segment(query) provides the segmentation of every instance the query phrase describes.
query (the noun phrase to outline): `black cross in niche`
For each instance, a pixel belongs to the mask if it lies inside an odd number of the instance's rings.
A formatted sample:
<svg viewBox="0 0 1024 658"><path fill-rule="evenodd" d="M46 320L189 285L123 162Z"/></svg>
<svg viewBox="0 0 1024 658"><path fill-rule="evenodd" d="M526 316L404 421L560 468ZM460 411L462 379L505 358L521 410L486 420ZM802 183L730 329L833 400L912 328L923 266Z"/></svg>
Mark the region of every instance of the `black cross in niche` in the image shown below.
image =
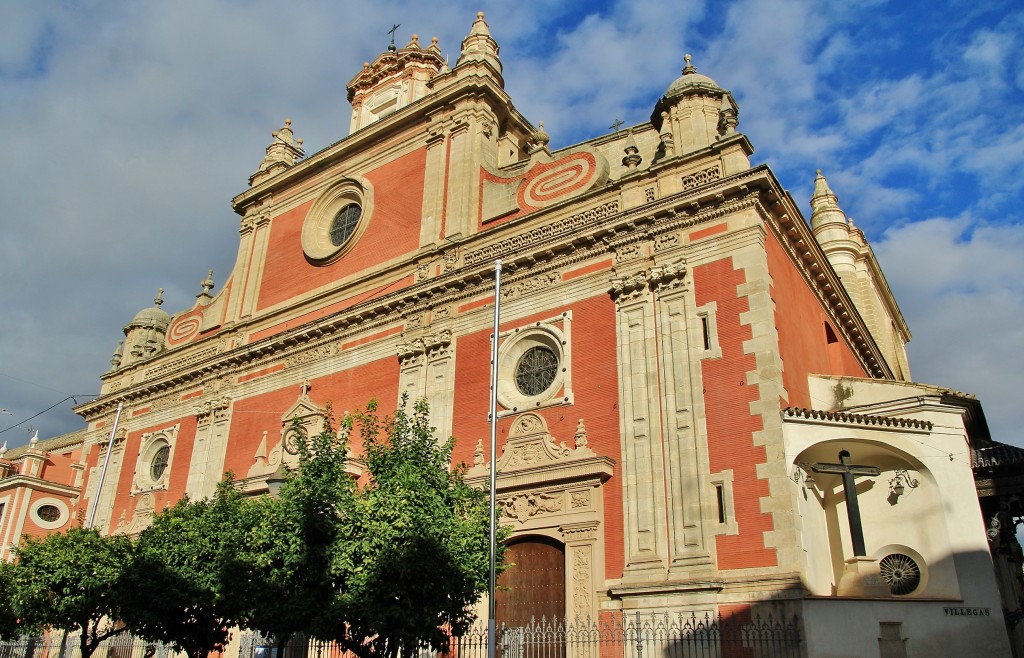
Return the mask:
<svg viewBox="0 0 1024 658"><path fill-rule="evenodd" d="M872 466L850 464L851 458L849 451L843 450L839 453L840 463L817 463L810 466L815 473L824 473L841 474L843 479L843 486L851 533L851 539L855 556L866 556L862 524L855 485L855 476L859 475L870 476L880 476L880 468Z"/></svg>

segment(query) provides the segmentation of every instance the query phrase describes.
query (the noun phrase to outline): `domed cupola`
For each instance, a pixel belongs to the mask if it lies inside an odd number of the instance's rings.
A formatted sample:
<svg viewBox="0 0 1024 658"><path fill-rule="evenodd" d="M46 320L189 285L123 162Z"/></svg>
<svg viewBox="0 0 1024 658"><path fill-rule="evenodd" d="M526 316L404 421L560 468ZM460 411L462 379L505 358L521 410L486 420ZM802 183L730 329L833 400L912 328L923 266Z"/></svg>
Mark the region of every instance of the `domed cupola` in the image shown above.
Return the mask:
<svg viewBox="0 0 1024 658"><path fill-rule="evenodd" d="M354 132L395 112L426 96L430 91L429 83L446 64L436 37L431 39L430 45L424 48L420 43L418 34L413 34L411 40L403 47L396 47L393 40L390 46L372 62L365 62L362 69L347 85L347 96L353 108L349 131Z"/></svg>
<svg viewBox="0 0 1024 658"><path fill-rule="evenodd" d="M161 309L163 288L160 288L154 300L154 306L143 309L124 327L125 341L125 347L119 366L123 367L151 357L163 350L165 335L171 319L170 315Z"/></svg>
<svg viewBox="0 0 1024 658"><path fill-rule="evenodd" d="M738 105L729 91L721 87L711 78L697 72L690 54L684 56L686 64L679 77L668 88L656 105L651 117L652 124L674 144L676 154L682 155L709 146L719 140L734 133L738 122Z"/></svg>

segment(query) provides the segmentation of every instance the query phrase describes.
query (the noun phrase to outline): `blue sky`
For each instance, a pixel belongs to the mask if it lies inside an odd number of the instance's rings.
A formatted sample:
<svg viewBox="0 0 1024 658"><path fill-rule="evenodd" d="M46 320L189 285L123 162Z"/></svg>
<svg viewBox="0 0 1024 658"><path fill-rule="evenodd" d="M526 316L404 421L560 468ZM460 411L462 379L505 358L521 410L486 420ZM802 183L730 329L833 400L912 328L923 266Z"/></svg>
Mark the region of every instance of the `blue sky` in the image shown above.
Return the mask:
<svg viewBox="0 0 1024 658"><path fill-rule="evenodd" d="M533 122L543 120L556 148L602 134L617 117L633 125L646 120L659 96L679 74L687 51L700 71L732 91L740 104L740 127L757 149L753 160L769 164L806 214L815 169L822 169L847 212L870 238L914 335L909 347L913 378L979 395L996 439L1024 446L1024 408L1018 394L1024 362L1024 159L1024 9L1019 2L842 2L799 0L664 3L660 2L410 2L186 0L173 2L11 2L0 27L0 121L5 133L0 171L0 409L0 442L25 443L30 425L47 437L80 427L69 401L30 421L30 417L70 395L94 394L124 325L163 287L168 312L189 308L209 267L220 286L236 258L237 221L228 204L260 162L271 133L288 117L310 153L347 135L346 82L386 46L391 23L400 23L397 41L436 36L453 63L477 10L483 10L501 50L506 86L518 108Z"/></svg>

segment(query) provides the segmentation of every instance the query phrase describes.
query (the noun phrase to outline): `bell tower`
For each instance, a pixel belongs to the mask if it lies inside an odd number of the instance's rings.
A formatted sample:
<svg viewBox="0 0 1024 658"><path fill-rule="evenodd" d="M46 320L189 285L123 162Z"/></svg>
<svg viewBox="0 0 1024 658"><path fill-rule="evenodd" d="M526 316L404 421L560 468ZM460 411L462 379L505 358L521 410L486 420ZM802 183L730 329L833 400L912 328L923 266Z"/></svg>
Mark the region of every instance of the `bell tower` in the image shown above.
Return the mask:
<svg viewBox="0 0 1024 658"><path fill-rule="evenodd" d="M364 62L362 70L347 84L348 99L352 105L350 132L354 132L416 101L429 93L428 84L445 64L436 37L431 39L431 44L425 48L420 45L418 35L413 34L409 43L401 48L396 48L393 41L387 51L378 56L372 63Z"/></svg>

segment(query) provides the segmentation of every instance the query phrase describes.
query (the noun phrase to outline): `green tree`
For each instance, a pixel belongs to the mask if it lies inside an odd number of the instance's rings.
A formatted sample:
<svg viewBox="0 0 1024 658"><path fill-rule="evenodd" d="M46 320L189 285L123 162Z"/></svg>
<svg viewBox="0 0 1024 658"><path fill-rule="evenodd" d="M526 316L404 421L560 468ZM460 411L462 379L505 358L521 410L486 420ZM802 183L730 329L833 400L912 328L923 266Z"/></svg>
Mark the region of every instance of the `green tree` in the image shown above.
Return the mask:
<svg viewBox="0 0 1024 658"><path fill-rule="evenodd" d="M286 641L297 634L309 635L331 607L334 590L341 585L331 578L331 551L339 535L343 534L355 484L345 471L348 454L346 435L338 436L328 415L325 431L308 438L299 424L295 425L299 462L298 472L288 474L277 498L262 498L254 508L241 558L247 566L242 625L273 637L282 649Z"/></svg>
<svg viewBox="0 0 1024 658"><path fill-rule="evenodd" d="M15 564L0 561L0 640L6 640L14 638L21 634L23 629L19 621L14 605L14 596L13 583Z"/></svg>
<svg viewBox="0 0 1024 658"><path fill-rule="evenodd" d="M367 477L364 485L355 490L343 510L345 527L331 547L331 580L336 587L330 613L314 631L317 636L338 641L359 656L411 656L424 646L439 651L447 648L449 635L464 632L475 618L474 605L489 586L489 511L487 493L464 483L465 466L450 467L453 439L438 443L429 422L429 410L425 401L417 402L408 414L405 399L392 418L380 419L375 401L354 419L360 431ZM506 530L498 536L499 564Z"/></svg>
<svg viewBox="0 0 1024 658"><path fill-rule="evenodd" d="M61 533L54 533L41 538L25 538L16 551L17 562L11 581L11 602L27 627L42 627L80 633L80 649L82 658L88 658L103 640L123 632L125 628L115 621L120 619L125 595L125 573L133 557L132 540L120 535L102 536L94 530L75 527Z"/></svg>
<svg viewBox="0 0 1024 658"><path fill-rule="evenodd" d="M175 505L155 515L152 524L140 534L136 549L136 557L128 574L129 596L135 598L122 610L122 619L132 632L149 640L167 643L195 658L204 658L209 652L223 649L230 636L230 629L238 623L242 612L242 602L239 584L246 575L237 555L244 541L253 503L234 487L231 475L227 474L210 499L194 501L184 497Z"/></svg>

